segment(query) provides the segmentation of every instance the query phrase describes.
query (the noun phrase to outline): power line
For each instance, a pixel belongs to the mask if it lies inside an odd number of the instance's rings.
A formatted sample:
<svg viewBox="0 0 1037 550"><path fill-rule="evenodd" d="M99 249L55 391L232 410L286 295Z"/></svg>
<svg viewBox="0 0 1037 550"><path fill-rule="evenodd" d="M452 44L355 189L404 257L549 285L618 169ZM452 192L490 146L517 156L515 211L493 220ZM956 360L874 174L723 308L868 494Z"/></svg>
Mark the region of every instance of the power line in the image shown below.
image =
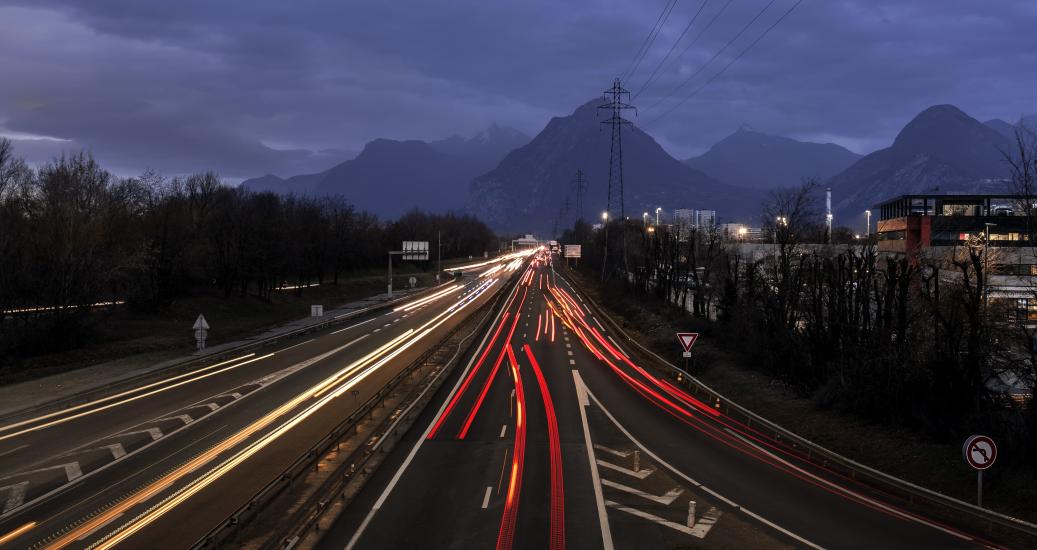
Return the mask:
<svg viewBox="0 0 1037 550"><path fill-rule="evenodd" d="M639 89L632 95L635 100L644 90L649 84L669 58L677 46L691 28L710 0L703 0L699 8L680 34L662 59L656 66L649 76Z"/></svg>
<svg viewBox="0 0 1037 550"><path fill-rule="evenodd" d="M623 74L621 78L626 79L633 76L641 62L651 47L676 4L678 0L668 0L657 20L655 24L646 37L637 53L628 68Z"/></svg>
<svg viewBox="0 0 1037 550"><path fill-rule="evenodd" d="M721 7L698 33L671 62L671 65L676 64L678 60L682 58L702 37L713 25L733 2L733 0L727 0L727 2ZM665 72L658 74L655 79L646 83L642 88L650 86L659 80ZM640 94L643 90L639 90L635 97Z"/></svg>
<svg viewBox="0 0 1037 550"><path fill-rule="evenodd" d="M724 73L727 69L740 59L758 43L774 28L779 24L801 4L804 0L798 0L759 36L736 56L727 63L721 70L716 73L708 80L672 107L663 113L649 121L645 126L647 126L667 115L693 97Z"/></svg>
<svg viewBox="0 0 1037 550"><path fill-rule="evenodd" d="M649 111L673 97L673 94L685 86L701 73L715 60L740 38L763 14L769 7L779 0L770 0L767 4L763 6L749 22L743 27L719 50L707 61L668 93L663 98L648 106Z"/></svg>

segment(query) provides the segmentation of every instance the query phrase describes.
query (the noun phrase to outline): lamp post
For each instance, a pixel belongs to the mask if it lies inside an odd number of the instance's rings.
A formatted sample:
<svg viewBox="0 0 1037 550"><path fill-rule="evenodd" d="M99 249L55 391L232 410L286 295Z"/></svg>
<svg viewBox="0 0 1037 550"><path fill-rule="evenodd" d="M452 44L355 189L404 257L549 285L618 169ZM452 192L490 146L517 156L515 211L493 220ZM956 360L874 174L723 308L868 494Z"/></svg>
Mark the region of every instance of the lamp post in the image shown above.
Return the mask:
<svg viewBox="0 0 1037 550"><path fill-rule="evenodd" d="M865 238L870 237L870 221L871 213L870 208L869 210L865 210L866 220L866 227Z"/></svg>
<svg viewBox="0 0 1037 550"><path fill-rule="evenodd" d="M983 261L983 271L984 269L983 279L984 310L988 309L989 299L989 281L990 277L988 255L989 257L990 227L998 225L995 223L986 222L984 230L985 235L984 238Z"/></svg>
<svg viewBox="0 0 1037 550"><path fill-rule="evenodd" d="M656 226L660 225L660 214L662 210L662 208L658 206L655 210L656 218Z"/></svg>
<svg viewBox="0 0 1037 550"><path fill-rule="evenodd" d="M601 280L604 281L606 269L607 256L608 222L608 210L601 213L602 222L603 222L604 237L603 254L602 261Z"/></svg>
<svg viewBox="0 0 1037 550"><path fill-rule="evenodd" d="M648 212L644 212L643 215L643 225L647 227L648 223L648 216L649 216Z"/></svg>

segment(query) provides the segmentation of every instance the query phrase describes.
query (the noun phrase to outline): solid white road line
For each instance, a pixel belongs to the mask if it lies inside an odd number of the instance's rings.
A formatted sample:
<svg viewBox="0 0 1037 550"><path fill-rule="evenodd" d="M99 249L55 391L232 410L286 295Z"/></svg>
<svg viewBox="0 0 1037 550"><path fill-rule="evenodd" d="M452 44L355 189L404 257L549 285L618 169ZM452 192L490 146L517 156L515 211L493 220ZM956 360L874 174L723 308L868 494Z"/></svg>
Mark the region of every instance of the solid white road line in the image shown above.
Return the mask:
<svg viewBox="0 0 1037 550"><path fill-rule="evenodd" d="M974 541L972 537L948 529L919 517L904 513L881 502L846 488L840 486L826 479L805 470L787 461L726 427L726 431L746 444L770 456L785 465L811 478L832 488L884 510L890 514L901 519L918 523L967 541Z"/></svg>
<svg viewBox="0 0 1037 550"><path fill-rule="evenodd" d="M481 508L486 509L488 505L491 495L492 490L492 486L487 486Z"/></svg>
<svg viewBox="0 0 1037 550"><path fill-rule="evenodd" d="M612 335L607 335L607 337L615 346L625 357L629 358L629 354L623 350L621 346L610 336Z"/></svg>
<svg viewBox="0 0 1037 550"><path fill-rule="evenodd" d="M681 472L646 447L638 440L604 407L602 403L588 388L584 387L584 391L587 395L622 433L648 456L664 467L694 486L704 491L733 508L743 512L764 524L808 547L818 550L824 550L824 548L750 511Z"/></svg>
<svg viewBox="0 0 1037 550"><path fill-rule="evenodd" d="M506 432L507 424L503 425L500 433L499 438L504 438Z"/></svg>
<svg viewBox="0 0 1037 550"><path fill-rule="evenodd" d="M587 452L598 513L602 539L604 550L614 550L613 542L603 495L592 442L590 436L585 407L589 406L588 392L578 371L572 371L577 394L585 444Z"/></svg>
<svg viewBox="0 0 1037 550"><path fill-rule="evenodd" d="M0 457L16 452L29 446L28 444L24 444L17 447L10 449L6 451L0 452Z"/></svg>

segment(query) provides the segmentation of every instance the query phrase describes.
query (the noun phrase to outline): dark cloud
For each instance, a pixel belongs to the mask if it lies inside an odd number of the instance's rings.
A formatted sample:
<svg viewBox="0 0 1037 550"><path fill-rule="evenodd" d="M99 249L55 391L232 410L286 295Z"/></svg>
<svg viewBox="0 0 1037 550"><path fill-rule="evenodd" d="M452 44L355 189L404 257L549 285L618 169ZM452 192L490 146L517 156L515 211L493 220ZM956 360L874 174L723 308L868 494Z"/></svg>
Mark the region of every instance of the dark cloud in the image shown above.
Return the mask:
<svg viewBox="0 0 1037 550"><path fill-rule="evenodd" d="M128 174L150 166L172 174L213 168L234 179L271 172L286 175L326 168L375 137L433 139L456 133L469 134L496 120L535 134L552 115L567 113L604 89L629 62L665 0L632 4L616 0L493 2L466 0L434 3L420 0L327 2L270 0L246 2L183 1L179 2L32 0L0 6L0 133L68 139L23 144L30 156L81 145L90 149L106 164ZM884 145L911 116L932 103L954 103L980 119L999 117L1011 120L1033 110L1037 40L1031 26L1037 15L1034 2L808 0L723 76L671 114L646 128L680 158L701 150L744 123L767 132L842 143L861 153ZM696 70L766 2L736 0L702 39L637 99L640 124L648 123L673 103L648 108L689 73ZM682 0L629 86L636 91L700 3ZM793 2L779 0L745 36L690 84L693 90ZM711 0L704 10L702 22L725 1Z"/></svg>

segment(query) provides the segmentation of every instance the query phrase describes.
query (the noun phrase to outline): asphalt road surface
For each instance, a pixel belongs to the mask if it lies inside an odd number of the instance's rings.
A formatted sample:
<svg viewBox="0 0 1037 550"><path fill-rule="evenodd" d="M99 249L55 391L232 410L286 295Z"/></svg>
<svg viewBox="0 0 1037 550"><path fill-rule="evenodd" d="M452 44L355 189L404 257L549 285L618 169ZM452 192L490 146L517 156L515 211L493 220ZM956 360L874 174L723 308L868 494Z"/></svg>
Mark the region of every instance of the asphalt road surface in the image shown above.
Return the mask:
<svg viewBox="0 0 1037 550"><path fill-rule="evenodd" d="M191 546L283 471L432 344L495 297L523 269L528 257L516 256L476 263L467 268L463 279L388 311L374 312L325 331L272 345L232 359L211 364L85 405L0 426L0 546L15 548L183 548Z"/></svg>
<svg viewBox="0 0 1037 550"><path fill-rule="evenodd" d="M494 318L479 348L442 388L413 428L322 539L321 548L336 550L399 548L606 548L967 548L987 545L982 539L909 511L901 504L804 460L795 450L729 418L670 383L642 369L613 338L554 267L552 257L540 253Z"/></svg>

